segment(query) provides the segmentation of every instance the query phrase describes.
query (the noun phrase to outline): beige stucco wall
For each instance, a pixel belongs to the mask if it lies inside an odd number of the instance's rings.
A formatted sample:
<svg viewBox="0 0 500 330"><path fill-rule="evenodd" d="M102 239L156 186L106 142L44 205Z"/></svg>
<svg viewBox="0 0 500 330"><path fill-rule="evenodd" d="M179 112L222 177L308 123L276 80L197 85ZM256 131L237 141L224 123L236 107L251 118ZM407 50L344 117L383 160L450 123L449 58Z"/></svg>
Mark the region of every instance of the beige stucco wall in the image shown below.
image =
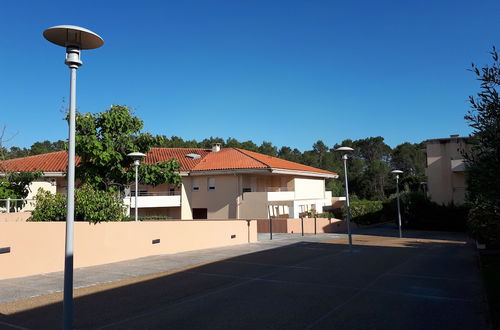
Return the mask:
<svg viewBox="0 0 500 330"><path fill-rule="evenodd" d="M325 195L325 183L324 179L304 178L296 178L294 180L295 199L320 199L325 198L324 193Z"/></svg>
<svg viewBox="0 0 500 330"><path fill-rule="evenodd" d="M29 190L30 190L28 194L27 199L33 199L34 197L37 193L39 189L43 189L52 193L56 193L56 181L55 179L47 178L48 179L43 179L35 181L29 184Z"/></svg>
<svg viewBox="0 0 500 330"><path fill-rule="evenodd" d="M236 220L202 221L170 221L152 222L126 222L104 223L93 225L81 222L76 222L74 228L74 267L83 267L120 261L153 255L175 253L192 250L202 249L253 242L257 242L257 226L255 221ZM0 222L0 247L10 247L11 253L0 254L0 279L10 278L50 272L62 271L64 263L65 222ZM160 239L160 243L152 244L152 239ZM233 239L230 235L236 235Z"/></svg>
<svg viewBox="0 0 500 330"><path fill-rule="evenodd" d="M0 213L0 222L24 222L30 217L32 213L30 212L14 212L12 213Z"/></svg>
<svg viewBox="0 0 500 330"><path fill-rule="evenodd" d="M234 175L219 175L215 176L199 176L191 177L190 180L186 180L185 185L186 187L185 192L191 208L207 208L207 213L208 219L232 219L237 217L237 201L239 189L238 176ZM215 190L208 190L208 178L215 178ZM199 191L193 191L192 186L193 178L197 180L199 184ZM182 199L182 203L184 203L186 199Z"/></svg>
<svg viewBox="0 0 500 330"><path fill-rule="evenodd" d="M427 157L427 170L426 168L428 194L432 201L441 204L447 204L449 203L460 204L464 203L466 186L465 181L465 174L462 166L460 170L456 171L451 170L463 159L461 151L464 150L469 151L469 145L465 143L464 138L452 138L448 139L439 139L427 141L426 149Z"/></svg>
<svg viewBox="0 0 500 330"><path fill-rule="evenodd" d="M245 218L264 219L268 218L267 203L267 194L262 192L249 192L243 194L240 203L240 218L245 219Z"/></svg>

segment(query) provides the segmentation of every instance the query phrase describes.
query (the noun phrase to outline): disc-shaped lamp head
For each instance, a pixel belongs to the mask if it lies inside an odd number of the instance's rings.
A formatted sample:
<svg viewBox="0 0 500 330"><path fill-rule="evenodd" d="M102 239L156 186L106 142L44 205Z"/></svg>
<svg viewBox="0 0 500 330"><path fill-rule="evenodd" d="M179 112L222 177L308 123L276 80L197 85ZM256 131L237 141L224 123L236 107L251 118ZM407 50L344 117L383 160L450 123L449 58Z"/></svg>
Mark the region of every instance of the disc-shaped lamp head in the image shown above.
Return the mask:
<svg viewBox="0 0 500 330"><path fill-rule="evenodd" d="M335 151L344 153L348 153L354 151L354 149L349 147L340 147L336 149L335 150Z"/></svg>
<svg viewBox="0 0 500 330"><path fill-rule="evenodd" d="M403 174L403 171L399 170L394 170L392 171L391 172L391 173L396 175Z"/></svg>
<svg viewBox="0 0 500 330"><path fill-rule="evenodd" d="M70 25L59 25L61 26L56 26L46 29L43 34L46 39L51 42L57 45L65 47L70 46L75 46L81 49L93 49L101 47L104 43L103 39L97 34L87 29L81 27Z"/></svg>
<svg viewBox="0 0 500 330"><path fill-rule="evenodd" d="M132 158L135 162L135 160L139 160L139 161L143 159L143 158L147 156L146 155L142 153L138 152L134 152L127 154L127 156Z"/></svg>

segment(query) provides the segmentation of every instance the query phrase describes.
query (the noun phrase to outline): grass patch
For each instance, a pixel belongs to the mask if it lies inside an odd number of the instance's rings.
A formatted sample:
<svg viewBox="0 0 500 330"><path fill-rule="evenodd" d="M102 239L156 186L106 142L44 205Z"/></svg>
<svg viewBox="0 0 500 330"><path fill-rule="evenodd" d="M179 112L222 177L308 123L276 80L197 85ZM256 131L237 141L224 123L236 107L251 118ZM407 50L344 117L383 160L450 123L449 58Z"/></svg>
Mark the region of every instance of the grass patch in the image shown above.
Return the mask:
<svg viewBox="0 0 500 330"><path fill-rule="evenodd" d="M482 253L480 258L482 267L482 274L485 285L485 288L489 305L489 309L492 323L494 329L500 330L500 261L500 254L486 254Z"/></svg>

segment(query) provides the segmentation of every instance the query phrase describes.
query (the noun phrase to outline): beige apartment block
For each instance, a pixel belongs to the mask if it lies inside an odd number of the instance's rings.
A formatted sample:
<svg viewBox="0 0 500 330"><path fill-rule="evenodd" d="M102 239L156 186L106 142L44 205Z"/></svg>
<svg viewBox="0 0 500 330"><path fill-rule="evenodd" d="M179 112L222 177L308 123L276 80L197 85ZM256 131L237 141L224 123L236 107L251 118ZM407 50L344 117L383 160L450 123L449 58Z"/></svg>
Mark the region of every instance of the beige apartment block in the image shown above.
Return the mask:
<svg viewBox="0 0 500 330"><path fill-rule="evenodd" d="M427 179L428 195L431 200L437 203L446 205L449 204L459 205L465 202L466 187L465 176L465 166L463 153L470 151L470 146L467 142L469 138L456 135L452 135L448 138L431 139L426 141L427 165L426 171Z"/></svg>
<svg viewBox="0 0 500 330"><path fill-rule="evenodd" d="M264 219L270 216L286 218L296 218L312 210L321 212L324 206L332 206L332 196L330 191L325 191L325 180L337 178L337 174L323 170L258 153L236 148L221 148L217 145L210 149L192 148L152 148L144 160L146 164L177 159L181 165L182 186L178 187L166 184L155 187L144 185L123 187L124 202L130 214L134 214L136 206L135 192L138 188L137 205L139 216L163 216L173 219ZM44 172L43 178L31 185L32 189L30 197L40 188L54 192L66 194L66 183L64 175L67 165L67 153L62 151L46 154L14 159L3 162L2 167L12 171L25 171L40 170Z"/></svg>

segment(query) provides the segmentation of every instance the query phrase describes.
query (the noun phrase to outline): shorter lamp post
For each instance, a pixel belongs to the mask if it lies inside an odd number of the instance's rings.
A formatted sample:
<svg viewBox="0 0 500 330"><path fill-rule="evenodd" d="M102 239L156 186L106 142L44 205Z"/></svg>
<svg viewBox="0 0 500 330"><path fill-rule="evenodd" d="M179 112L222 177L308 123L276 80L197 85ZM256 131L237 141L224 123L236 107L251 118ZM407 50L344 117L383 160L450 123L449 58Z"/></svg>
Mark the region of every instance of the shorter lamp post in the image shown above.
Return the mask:
<svg viewBox="0 0 500 330"><path fill-rule="evenodd" d="M147 156L145 154L138 152L133 152L126 155L134 160L135 172L135 221L138 221L138 187L138 168L142 159Z"/></svg>
<svg viewBox="0 0 500 330"><path fill-rule="evenodd" d="M345 184L346 200L346 210L347 228L348 232L349 248L351 252L352 250L352 236L350 226L350 212L349 199L348 184L347 167L346 163L348 158L347 154L353 151L355 149L348 147L340 147L334 150L342 153L342 157L344 165Z"/></svg>
<svg viewBox="0 0 500 330"><path fill-rule="evenodd" d="M402 237L402 230L401 215L400 211L399 186L399 175L403 173L403 171L399 170L394 170L390 172L395 175L396 179L397 197L397 203L398 219L399 235L401 239Z"/></svg>

